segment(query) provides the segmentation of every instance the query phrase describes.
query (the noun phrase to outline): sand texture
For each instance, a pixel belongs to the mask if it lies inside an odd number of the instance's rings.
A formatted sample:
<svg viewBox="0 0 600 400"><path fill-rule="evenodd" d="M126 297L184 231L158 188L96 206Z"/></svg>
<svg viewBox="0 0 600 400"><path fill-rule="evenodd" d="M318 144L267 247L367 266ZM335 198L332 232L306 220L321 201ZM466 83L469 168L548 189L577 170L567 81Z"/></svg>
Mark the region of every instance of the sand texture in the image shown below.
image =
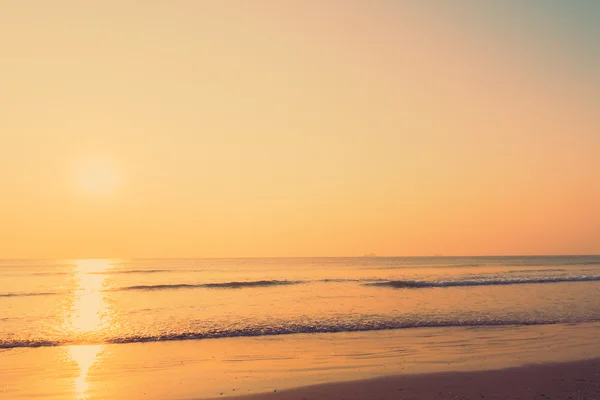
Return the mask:
<svg viewBox="0 0 600 400"><path fill-rule="evenodd" d="M395 376L366 380L318 385L243 397L238 399L255 400L373 400L470 399L512 399L516 400L571 399L575 400L600 399L600 359L554 364L541 364L503 370Z"/></svg>

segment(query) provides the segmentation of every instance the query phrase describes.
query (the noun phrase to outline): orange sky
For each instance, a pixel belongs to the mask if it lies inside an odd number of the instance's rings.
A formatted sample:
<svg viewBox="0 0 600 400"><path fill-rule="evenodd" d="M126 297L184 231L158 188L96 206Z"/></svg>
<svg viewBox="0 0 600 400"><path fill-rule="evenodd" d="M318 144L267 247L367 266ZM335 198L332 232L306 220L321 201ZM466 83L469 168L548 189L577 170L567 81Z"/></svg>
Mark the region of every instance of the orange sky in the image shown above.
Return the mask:
<svg viewBox="0 0 600 400"><path fill-rule="evenodd" d="M600 253L600 140L599 85L600 56L585 49L585 32L564 28L575 16L558 9L539 19L541 10L519 10L517 1L499 11L473 6L474 2L415 2L410 6L384 1L282 1L228 2L40 1L1 1L0 7L0 258L282 256L407 255L566 254Z"/></svg>

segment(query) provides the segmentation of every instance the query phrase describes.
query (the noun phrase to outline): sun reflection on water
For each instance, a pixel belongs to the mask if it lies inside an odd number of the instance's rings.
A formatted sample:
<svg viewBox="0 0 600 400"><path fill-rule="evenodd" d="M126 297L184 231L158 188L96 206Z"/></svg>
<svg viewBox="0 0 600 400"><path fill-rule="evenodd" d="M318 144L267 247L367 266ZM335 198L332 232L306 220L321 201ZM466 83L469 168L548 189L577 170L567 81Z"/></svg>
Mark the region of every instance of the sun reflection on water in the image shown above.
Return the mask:
<svg viewBox="0 0 600 400"><path fill-rule="evenodd" d="M76 298L71 310L70 321L70 329L73 335L85 340L91 333L100 331L107 326L107 305L102 290L107 275L103 274L111 265L109 261L105 260L83 260L76 262L75 278L77 287L75 294Z"/></svg>
<svg viewBox="0 0 600 400"><path fill-rule="evenodd" d="M86 399L89 388L89 384L87 380L88 372L91 366L97 362L98 356L102 350L103 345L83 345L79 346L71 346L69 349L69 355L73 361L77 362L79 369L79 375L75 378L74 387L77 400L81 400Z"/></svg>
<svg viewBox="0 0 600 400"><path fill-rule="evenodd" d="M74 276L76 285L75 296L67 322L67 327L71 334L74 341L83 343L97 340L102 337L102 331L110 326L110 315L108 305L102 290L105 285L106 272L112 264L109 260L80 260L75 262ZM86 399L89 390L88 373L91 367L98 361L98 357L102 350L103 345L77 345L69 347L69 356L79 366L79 375L75 378L74 387L77 399Z"/></svg>

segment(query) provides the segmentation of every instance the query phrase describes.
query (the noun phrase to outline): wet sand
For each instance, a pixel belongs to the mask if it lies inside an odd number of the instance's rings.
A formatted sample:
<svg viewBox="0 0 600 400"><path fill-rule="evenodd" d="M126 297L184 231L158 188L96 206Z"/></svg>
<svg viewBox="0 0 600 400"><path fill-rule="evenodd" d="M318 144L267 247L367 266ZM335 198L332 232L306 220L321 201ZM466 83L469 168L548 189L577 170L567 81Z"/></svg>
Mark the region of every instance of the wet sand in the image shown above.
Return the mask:
<svg viewBox="0 0 600 400"><path fill-rule="evenodd" d="M569 399L578 400L591 399L600 400L600 359L553 364L540 364L502 370L411 375L404 375L340 383L324 384L262 394L238 397L239 400L315 400L321 399L342 400L454 399L512 399L516 400L549 399Z"/></svg>
<svg viewBox="0 0 600 400"><path fill-rule="evenodd" d="M569 399L600 399L598 375L600 362L583 360L600 360L600 323L509 327L424 328L400 330L327 334L308 334L237 338L140 343L0 349L0 399L7 400L142 399L146 400L231 398L247 395L256 400L293 399L472 399L490 398L503 399Z"/></svg>

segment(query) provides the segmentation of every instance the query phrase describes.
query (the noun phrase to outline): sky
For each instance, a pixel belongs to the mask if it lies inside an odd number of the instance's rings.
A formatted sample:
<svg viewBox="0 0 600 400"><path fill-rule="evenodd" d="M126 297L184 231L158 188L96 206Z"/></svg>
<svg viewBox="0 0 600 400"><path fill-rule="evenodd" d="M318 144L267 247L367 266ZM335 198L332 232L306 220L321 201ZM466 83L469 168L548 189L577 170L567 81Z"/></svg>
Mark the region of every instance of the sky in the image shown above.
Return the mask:
<svg viewBox="0 0 600 400"><path fill-rule="evenodd" d="M594 0L554 1L398 1L382 0L266 1L0 0L0 258L173 257L359 256L368 253L393 256L429 255L600 254L600 2Z"/></svg>

